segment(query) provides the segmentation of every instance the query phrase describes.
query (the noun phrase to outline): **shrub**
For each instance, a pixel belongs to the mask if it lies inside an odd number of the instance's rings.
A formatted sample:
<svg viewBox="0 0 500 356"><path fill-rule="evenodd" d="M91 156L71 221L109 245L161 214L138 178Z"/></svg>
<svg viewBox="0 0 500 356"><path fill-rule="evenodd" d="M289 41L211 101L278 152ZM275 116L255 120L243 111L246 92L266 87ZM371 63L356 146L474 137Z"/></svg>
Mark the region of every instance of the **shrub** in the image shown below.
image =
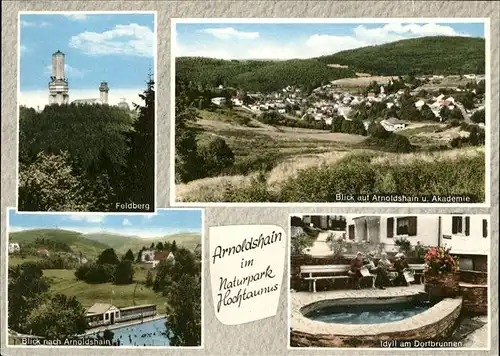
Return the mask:
<svg viewBox="0 0 500 356"><path fill-rule="evenodd" d="M230 167L234 164L235 157L233 152L224 139L217 137L203 145L200 145L198 152L199 156L201 157L204 175L209 176L215 176L220 175L221 171Z"/></svg>

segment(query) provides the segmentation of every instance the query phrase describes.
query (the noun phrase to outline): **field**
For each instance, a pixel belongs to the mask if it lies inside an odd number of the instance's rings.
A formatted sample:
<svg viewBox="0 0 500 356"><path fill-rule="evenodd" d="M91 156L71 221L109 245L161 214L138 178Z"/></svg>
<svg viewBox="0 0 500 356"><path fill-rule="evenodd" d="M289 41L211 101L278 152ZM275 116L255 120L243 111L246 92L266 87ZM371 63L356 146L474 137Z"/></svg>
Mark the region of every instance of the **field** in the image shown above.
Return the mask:
<svg viewBox="0 0 500 356"><path fill-rule="evenodd" d="M70 246L74 252L80 252L88 258L93 258L99 255L104 249L109 248L106 244L85 238L84 235L78 232L59 229L34 229L9 233L9 242L28 243L38 238L50 239L52 241L63 242Z"/></svg>
<svg viewBox="0 0 500 356"><path fill-rule="evenodd" d="M74 270L44 270L43 273L50 281L50 290L55 293L61 293L70 296L75 296L82 305L87 308L91 306L95 303L111 303L119 307L125 307L134 305L149 304L156 304L158 313L165 314L165 304L166 298L161 295L161 293L156 293L150 288L145 287L143 283L145 281L147 271L139 267L136 267L134 278L138 283L136 289L136 283L125 285L115 285L111 283L95 284L89 284L83 281L77 280L74 274Z"/></svg>
<svg viewBox="0 0 500 356"><path fill-rule="evenodd" d="M408 137L411 143L421 148L416 153L404 154L397 154L384 151L380 148L364 144L366 136L330 132L323 130L315 130L265 125L252 118L244 121L246 125L241 125L242 117L249 115L241 110L218 110L218 112L200 111L200 118L196 123L200 142L214 136L222 137L235 154L235 163L232 170L221 176L199 179L176 186L176 201L197 202L291 201L324 201L332 193L315 191L309 195L300 193L300 190L308 191L312 172L337 167L347 170L355 181L362 174L360 170L371 170L380 168L380 172L369 178L377 181L370 183L372 187L385 187L384 193L394 193L400 191L395 182L404 181L397 172L397 165L401 165L403 170L411 170L410 166L414 164L415 169L435 170L433 161L440 161L452 169L445 172L450 176L440 176L436 182L429 181L422 193L436 194L446 192L450 194L467 194L467 189L480 199L484 191L484 184L480 184L483 170L474 177L461 165L460 160L469 160L474 165L484 166L484 148L464 148L432 151L436 148L447 147L451 139L462 134L459 128L447 128L446 124L420 122L411 124L396 133ZM423 187L422 182L416 182L408 191ZM313 183L328 186L331 177L325 176L326 181ZM453 176L461 176L466 182L456 181ZM349 162L357 162L352 166L359 170L351 169Z"/></svg>

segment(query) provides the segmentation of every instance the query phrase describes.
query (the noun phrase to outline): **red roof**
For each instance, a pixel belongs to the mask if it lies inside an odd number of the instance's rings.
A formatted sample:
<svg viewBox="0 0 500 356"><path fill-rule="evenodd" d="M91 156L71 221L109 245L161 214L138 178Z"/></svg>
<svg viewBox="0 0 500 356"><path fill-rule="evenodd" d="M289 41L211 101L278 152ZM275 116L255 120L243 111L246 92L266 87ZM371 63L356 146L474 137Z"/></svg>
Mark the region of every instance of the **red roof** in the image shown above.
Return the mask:
<svg viewBox="0 0 500 356"><path fill-rule="evenodd" d="M159 261L167 259L170 253L171 252L162 251L158 251L154 253L154 260Z"/></svg>

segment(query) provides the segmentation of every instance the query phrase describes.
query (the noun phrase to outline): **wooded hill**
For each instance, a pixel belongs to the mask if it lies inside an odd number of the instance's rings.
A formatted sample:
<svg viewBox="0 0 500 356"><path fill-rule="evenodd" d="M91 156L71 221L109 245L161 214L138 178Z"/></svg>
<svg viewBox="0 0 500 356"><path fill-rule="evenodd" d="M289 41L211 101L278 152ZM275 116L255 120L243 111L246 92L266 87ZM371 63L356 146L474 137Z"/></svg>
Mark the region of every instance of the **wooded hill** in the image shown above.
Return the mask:
<svg viewBox="0 0 500 356"><path fill-rule="evenodd" d="M97 256L104 250L110 248L114 248L119 255L124 254L128 249L132 250L135 255L143 246L147 248L153 243L162 242L172 242L175 240L177 245L183 247L194 250L198 244L201 244L201 238L200 234L192 233L178 233L166 236L154 238L142 238L138 236L126 236L117 234L99 233L84 234L74 231L59 229L32 229L22 231L9 233L9 242L17 242L23 244L31 243L37 239L43 239L67 244L74 253L81 252L85 256L89 258L93 258Z"/></svg>
<svg viewBox="0 0 500 356"><path fill-rule="evenodd" d="M176 62L176 83L183 83L193 82L204 87L212 88L220 85L242 89L251 92L262 92L266 93L279 90L289 85L298 86L307 92L330 81L342 78L355 76L354 72L347 69L329 67L316 59L276 61L236 60L225 60L197 57L177 57Z"/></svg>
<svg viewBox="0 0 500 356"><path fill-rule="evenodd" d="M372 46L349 50L318 58L318 60L326 64L335 64L346 65L356 72L362 72L374 75L405 75L409 74L420 75L454 75L474 73L479 74L485 74L485 38L438 36L403 40L376 46Z"/></svg>
<svg viewBox="0 0 500 356"><path fill-rule="evenodd" d="M485 40L481 38L439 36L403 40L381 45L365 47L341 52L331 55L309 59L297 59L281 61L259 60L227 60L197 57L176 57L176 83L194 83L202 87L214 88L220 85L241 89L252 92L261 92L266 93L279 90L289 85L295 85L307 92L330 81L342 78L356 77L355 72L362 72L377 75L441 74L446 75L475 73L484 75L485 65ZM334 68L326 65L337 64L350 66L347 68Z"/></svg>

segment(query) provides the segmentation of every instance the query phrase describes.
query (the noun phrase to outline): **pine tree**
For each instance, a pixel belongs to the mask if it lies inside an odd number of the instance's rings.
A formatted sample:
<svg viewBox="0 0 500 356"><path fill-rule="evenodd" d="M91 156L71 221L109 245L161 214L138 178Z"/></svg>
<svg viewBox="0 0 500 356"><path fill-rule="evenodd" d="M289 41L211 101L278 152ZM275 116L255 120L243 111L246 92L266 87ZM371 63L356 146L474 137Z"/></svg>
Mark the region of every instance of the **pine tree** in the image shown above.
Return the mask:
<svg viewBox="0 0 500 356"><path fill-rule="evenodd" d="M149 204L149 210L154 210L155 162L155 91L154 87L155 81L150 73L147 83L147 87L139 97L144 103L143 105L133 104L138 116L133 126L133 130L129 135L130 149L128 157L128 194L130 201L140 204Z"/></svg>

